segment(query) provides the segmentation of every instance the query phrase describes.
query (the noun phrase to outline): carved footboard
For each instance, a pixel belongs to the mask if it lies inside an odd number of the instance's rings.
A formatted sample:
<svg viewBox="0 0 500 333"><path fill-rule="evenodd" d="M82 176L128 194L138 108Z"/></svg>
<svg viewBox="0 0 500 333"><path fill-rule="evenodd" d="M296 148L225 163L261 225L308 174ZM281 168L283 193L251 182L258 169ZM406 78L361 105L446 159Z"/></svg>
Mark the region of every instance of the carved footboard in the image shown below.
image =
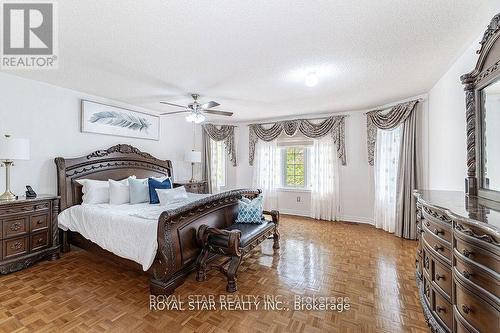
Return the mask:
<svg viewBox="0 0 500 333"><path fill-rule="evenodd" d="M172 294L176 287L182 284L187 274L194 270L196 259L201 249L196 239L197 228L203 224L213 227L223 228L233 223L237 213L237 201L243 196L253 198L259 194L261 190L243 189L224 192L200 200L174 210L165 212L160 216L158 224L158 251L153 266L153 274L150 287L151 293L157 295L167 295Z"/></svg>

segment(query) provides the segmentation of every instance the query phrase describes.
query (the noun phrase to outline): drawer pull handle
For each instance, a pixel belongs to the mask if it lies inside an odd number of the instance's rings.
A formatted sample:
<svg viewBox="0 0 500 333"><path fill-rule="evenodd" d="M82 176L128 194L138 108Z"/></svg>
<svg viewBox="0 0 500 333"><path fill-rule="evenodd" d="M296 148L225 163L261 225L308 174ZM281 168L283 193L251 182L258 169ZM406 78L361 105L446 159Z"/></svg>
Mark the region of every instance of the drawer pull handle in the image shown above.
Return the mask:
<svg viewBox="0 0 500 333"><path fill-rule="evenodd" d="M437 235L444 234L444 231L443 230L435 229L434 230L434 234Z"/></svg>
<svg viewBox="0 0 500 333"><path fill-rule="evenodd" d="M468 279L470 279L470 278L473 274L465 270L463 272L463 276Z"/></svg>
<svg viewBox="0 0 500 333"><path fill-rule="evenodd" d="M430 226L430 222L428 221L426 221L426 226L429 227Z"/></svg>
<svg viewBox="0 0 500 333"><path fill-rule="evenodd" d="M433 245L435 246L433 247L435 251L443 251L444 249L443 247L436 244L437 245Z"/></svg>
<svg viewBox="0 0 500 333"><path fill-rule="evenodd" d="M11 223L10 230L13 231L17 231L21 229L21 223L17 222L12 224Z"/></svg>
<svg viewBox="0 0 500 333"><path fill-rule="evenodd" d="M39 225L43 224L43 221L41 220L37 220L36 224Z"/></svg>
<svg viewBox="0 0 500 333"><path fill-rule="evenodd" d="M22 245L22 243L18 241L16 242L10 246L10 249L13 250L17 250L21 249Z"/></svg>
<svg viewBox="0 0 500 333"><path fill-rule="evenodd" d="M464 304L462 304L462 309L465 314L470 314L468 313L472 312L472 309L468 306Z"/></svg>
<svg viewBox="0 0 500 333"><path fill-rule="evenodd" d="M39 238L37 241L37 244L40 244L44 242L44 239L43 238Z"/></svg>
<svg viewBox="0 0 500 333"><path fill-rule="evenodd" d="M445 277L444 275L435 274L435 278L437 282L438 281L442 279L443 279L444 281Z"/></svg>
<svg viewBox="0 0 500 333"><path fill-rule="evenodd" d="M436 312L438 312L438 313L442 311L442 312L446 313L446 308L438 306L436 306Z"/></svg>
<svg viewBox="0 0 500 333"><path fill-rule="evenodd" d="M470 256L472 253L473 252L466 249L463 249L462 252L465 257L470 257Z"/></svg>

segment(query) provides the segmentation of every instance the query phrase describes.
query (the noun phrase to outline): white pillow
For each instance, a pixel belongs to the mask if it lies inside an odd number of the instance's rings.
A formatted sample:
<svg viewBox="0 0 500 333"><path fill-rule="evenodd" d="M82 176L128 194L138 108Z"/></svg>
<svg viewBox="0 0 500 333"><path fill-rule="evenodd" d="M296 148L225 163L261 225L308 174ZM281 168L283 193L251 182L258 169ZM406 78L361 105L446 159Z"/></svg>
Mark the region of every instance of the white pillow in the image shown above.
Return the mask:
<svg viewBox="0 0 500 333"><path fill-rule="evenodd" d="M188 198L187 193L183 185L180 187L169 189L156 189L159 199L161 207L162 206L182 201Z"/></svg>
<svg viewBox="0 0 500 333"><path fill-rule="evenodd" d="M130 203L130 192L128 179L126 179L121 181L117 181L109 179L109 203L112 205L119 205L123 204Z"/></svg>
<svg viewBox="0 0 500 333"><path fill-rule="evenodd" d="M84 204L90 204L109 203L109 185L107 181L102 181L86 179L80 179L75 181L83 186L82 190L83 196L82 200Z"/></svg>
<svg viewBox="0 0 500 333"><path fill-rule="evenodd" d="M75 181L83 186L82 191L83 194L82 201L85 204L92 204L109 203L110 199L109 190L109 181L104 181L88 179L79 179ZM125 179L119 182L124 182L128 183L128 179Z"/></svg>

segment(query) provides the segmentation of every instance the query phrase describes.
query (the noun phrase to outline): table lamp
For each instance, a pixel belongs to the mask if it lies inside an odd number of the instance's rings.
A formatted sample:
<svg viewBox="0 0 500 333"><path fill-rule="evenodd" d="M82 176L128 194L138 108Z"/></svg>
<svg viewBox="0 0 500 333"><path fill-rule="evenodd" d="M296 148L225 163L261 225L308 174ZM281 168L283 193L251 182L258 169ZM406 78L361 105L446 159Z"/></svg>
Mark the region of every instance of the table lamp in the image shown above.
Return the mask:
<svg viewBox="0 0 500 333"><path fill-rule="evenodd" d="M192 170L192 176L189 182L192 183L197 181L194 178L194 164L196 163L200 163L201 161L201 152L193 150L191 151L186 152L185 157L185 161L187 162L191 162Z"/></svg>
<svg viewBox="0 0 500 333"><path fill-rule="evenodd" d="M10 191L10 168L13 164L13 160L28 160L30 156L30 145L28 139L14 138L10 137L10 135L4 135L6 136L0 139L0 159L6 169L6 184L5 182L6 189L4 193L0 196L0 200L16 200L16 195Z"/></svg>

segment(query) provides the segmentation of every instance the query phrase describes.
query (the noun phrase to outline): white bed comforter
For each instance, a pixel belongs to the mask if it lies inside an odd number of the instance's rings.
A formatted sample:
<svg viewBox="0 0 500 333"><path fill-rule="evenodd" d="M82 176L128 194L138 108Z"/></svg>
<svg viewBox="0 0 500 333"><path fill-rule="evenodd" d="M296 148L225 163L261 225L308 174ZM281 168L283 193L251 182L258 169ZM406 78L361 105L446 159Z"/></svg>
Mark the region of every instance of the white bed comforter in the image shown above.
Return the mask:
<svg viewBox="0 0 500 333"><path fill-rule="evenodd" d="M75 231L105 249L119 256L136 262L142 265L144 272L149 269L154 260L158 246L157 241L157 229L158 219L163 211L174 209L208 196L204 194L195 194L189 193L186 200L163 206L146 203L133 205L129 204L118 205L102 204L84 204L71 207L60 213L58 217L58 224L61 229Z"/></svg>

